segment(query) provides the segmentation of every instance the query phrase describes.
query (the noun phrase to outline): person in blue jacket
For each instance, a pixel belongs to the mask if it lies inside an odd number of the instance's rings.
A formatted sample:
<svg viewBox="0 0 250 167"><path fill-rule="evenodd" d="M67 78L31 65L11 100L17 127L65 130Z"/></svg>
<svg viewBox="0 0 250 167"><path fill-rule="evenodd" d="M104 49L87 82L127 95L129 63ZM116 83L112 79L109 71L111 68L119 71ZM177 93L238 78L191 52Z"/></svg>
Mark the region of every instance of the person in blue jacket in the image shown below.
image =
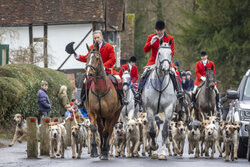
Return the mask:
<svg viewBox="0 0 250 167"><path fill-rule="evenodd" d="M37 100L39 108L39 117L38 122L40 125L41 118L44 116L49 116L49 114L51 110L51 106L49 98L47 94L48 87L48 83L46 81L42 81L41 83L41 87L37 94Z"/></svg>

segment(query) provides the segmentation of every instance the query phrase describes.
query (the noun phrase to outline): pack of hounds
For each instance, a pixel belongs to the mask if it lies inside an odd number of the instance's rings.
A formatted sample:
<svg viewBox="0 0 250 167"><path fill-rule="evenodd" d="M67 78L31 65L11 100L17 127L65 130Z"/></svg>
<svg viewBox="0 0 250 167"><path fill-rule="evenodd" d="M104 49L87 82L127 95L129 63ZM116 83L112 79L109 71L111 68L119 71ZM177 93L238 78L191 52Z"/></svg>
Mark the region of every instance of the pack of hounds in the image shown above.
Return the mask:
<svg viewBox="0 0 250 167"><path fill-rule="evenodd" d="M182 156L186 138L188 141L188 154L194 154L194 157L197 158L204 155L213 159L217 147L219 153L219 157L222 157L224 152L225 161L229 161L229 156L233 162L237 158L237 154L239 143L239 131L241 127L241 122L232 122L222 121L217 117L211 116L201 122L196 120L191 121L188 123L184 123L181 121L171 121L169 124L167 143L166 144L169 156ZM139 113L138 118L128 119L125 123L119 122L114 127L112 138L110 140L110 148L109 155L117 157L127 157L152 156L150 146L149 127L146 113ZM90 120L86 118L80 123L78 123L75 118L75 123L71 128L71 138L72 158L81 158L82 148L88 148L88 153L92 156L96 156L91 154L91 142L93 138L90 128ZM66 138L67 132L64 125L65 124L65 120L61 123L49 122L50 157L52 158L59 157L64 158L64 152L66 148ZM16 140L20 143L27 134L27 128L25 120L21 114L16 114L14 120L16 123L16 130L12 141L9 146L13 146ZM97 136L96 141L98 148L98 153L100 156L100 140ZM157 136L159 135L159 128L160 124L156 123L155 127L158 129Z"/></svg>

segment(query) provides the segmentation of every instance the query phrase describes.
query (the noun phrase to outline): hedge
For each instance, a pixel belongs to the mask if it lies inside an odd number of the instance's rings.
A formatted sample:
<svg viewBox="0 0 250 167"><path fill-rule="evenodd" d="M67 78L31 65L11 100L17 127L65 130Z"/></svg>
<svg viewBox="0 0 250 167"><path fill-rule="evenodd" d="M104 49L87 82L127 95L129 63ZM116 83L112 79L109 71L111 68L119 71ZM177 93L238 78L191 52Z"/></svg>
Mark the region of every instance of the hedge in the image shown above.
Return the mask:
<svg viewBox="0 0 250 167"><path fill-rule="evenodd" d="M43 80L47 81L49 86L48 91L48 96L49 96L52 108L51 112L51 116L59 116L60 106L58 99L58 93L61 85L66 85L68 88L68 95L71 99L72 91L72 85L64 73L59 72L51 69L45 68L41 68L34 65L13 64L9 65L5 65L0 67L0 125L7 125L16 113L21 113L24 117L31 116L39 116L38 110L37 97L37 93L41 86L41 81Z"/></svg>

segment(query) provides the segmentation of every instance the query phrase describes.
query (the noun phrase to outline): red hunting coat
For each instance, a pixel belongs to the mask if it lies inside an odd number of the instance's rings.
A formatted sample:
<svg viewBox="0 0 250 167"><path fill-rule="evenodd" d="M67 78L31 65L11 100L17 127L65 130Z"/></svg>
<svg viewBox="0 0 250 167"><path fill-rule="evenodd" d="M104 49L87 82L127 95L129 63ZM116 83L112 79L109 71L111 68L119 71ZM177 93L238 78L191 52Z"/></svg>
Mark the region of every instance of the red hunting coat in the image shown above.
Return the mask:
<svg viewBox="0 0 250 167"><path fill-rule="evenodd" d="M130 77L131 75L131 81L134 83L136 83L138 79L138 70L137 66L135 66L131 68ZM124 64L124 66L123 64L119 72L120 77L122 80L122 76L123 74L122 69L128 70L129 69L129 65L128 64Z"/></svg>
<svg viewBox="0 0 250 167"><path fill-rule="evenodd" d="M206 77L206 72L204 64L203 65L202 61L200 61L196 63L196 67L195 74L196 72L196 77L194 85L199 86L199 84L200 84L202 80L199 78L203 77L201 76ZM208 61L208 63L206 65L207 69L211 68L213 65L213 69L215 75L215 67L214 62L210 61Z"/></svg>
<svg viewBox="0 0 250 167"><path fill-rule="evenodd" d="M155 64L155 62L158 50L160 44L160 40L159 39L151 45L151 39L157 34L153 34L149 35L146 43L144 47L144 52L146 53L150 52L151 49L151 55L149 60L146 66L149 66ZM162 41L168 43L171 37L172 41L171 49L172 53L172 58L175 52L174 51L174 38L172 36L168 35L165 32L164 35L162 39L164 40Z"/></svg>
<svg viewBox="0 0 250 167"><path fill-rule="evenodd" d="M105 68L105 71L110 74L111 74L111 72L110 68L113 69L113 75L118 75L119 73L115 70L114 66L116 62L116 59L114 49L112 45L104 41L103 42L102 47L100 49L100 51L99 49L102 58L103 64ZM87 62L87 57L89 53L85 55L80 55L79 59L76 60L83 62L87 63L85 62ZM94 45L92 45L91 44L90 49L93 49L94 47Z"/></svg>

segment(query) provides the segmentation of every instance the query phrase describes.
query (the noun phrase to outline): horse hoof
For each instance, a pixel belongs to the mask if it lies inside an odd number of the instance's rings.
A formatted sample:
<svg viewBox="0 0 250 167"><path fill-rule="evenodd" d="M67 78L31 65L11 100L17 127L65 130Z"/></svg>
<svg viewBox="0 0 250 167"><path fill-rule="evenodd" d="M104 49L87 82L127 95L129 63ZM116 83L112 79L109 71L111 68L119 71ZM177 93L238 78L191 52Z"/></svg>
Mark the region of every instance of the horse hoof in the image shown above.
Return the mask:
<svg viewBox="0 0 250 167"><path fill-rule="evenodd" d="M165 155L161 154L159 157L159 160L167 160L167 157Z"/></svg>
<svg viewBox="0 0 250 167"><path fill-rule="evenodd" d="M99 157L101 158L99 159L104 160L108 160L108 156L104 155L103 155Z"/></svg>
<svg viewBox="0 0 250 167"><path fill-rule="evenodd" d="M14 145L12 144L7 145L10 147L11 147Z"/></svg>
<svg viewBox="0 0 250 167"><path fill-rule="evenodd" d="M152 159L158 159L158 154L152 154Z"/></svg>
<svg viewBox="0 0 250 167"><path fill-rule="evenodd" d="M159 146L157 143L156 145L152 146L151 145L151 150L155 151L158 150Z"/></svg>

